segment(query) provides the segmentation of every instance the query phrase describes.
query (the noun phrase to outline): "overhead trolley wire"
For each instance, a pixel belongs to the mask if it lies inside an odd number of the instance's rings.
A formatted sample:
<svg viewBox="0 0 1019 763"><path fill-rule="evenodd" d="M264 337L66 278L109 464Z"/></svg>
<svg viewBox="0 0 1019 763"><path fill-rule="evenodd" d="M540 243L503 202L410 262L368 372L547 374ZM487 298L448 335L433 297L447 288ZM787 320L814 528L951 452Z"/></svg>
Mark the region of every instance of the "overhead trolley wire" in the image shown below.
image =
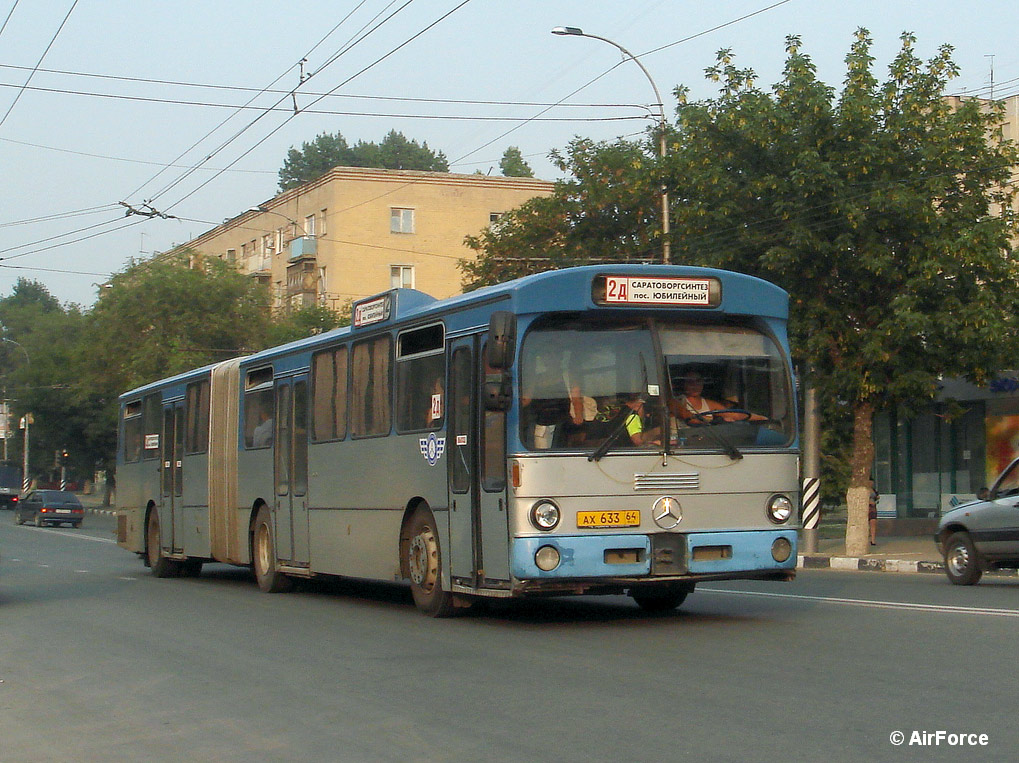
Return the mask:
<svg viewBox="0 0 1019 763"><path fill-rule="evenodd" d="M24 84L19 91L3 116L0 120L0 126L2 126L10 115L37 71L70 17L79 0L73 0L71 6L67 12L53 36L27 78ZM7 20L5 20L4 26L6 28Z"/></svg>
<svg viewBox="0 0 1019 763"><path fill-rule="evenodd" d="M468 4L472 0L463 0L459 4L389 51L339 83L326 94L314 100L309 106L313 106L325 97L342 87L388 58L424 34ZM238 156L228 165L226 169L231 167L261 145L298 115L301 111L296 111L279 125ZM217 173L181 198L169 205L166 209L172 209L219 177L221 173ZM408 0L393 15L409 5L412 0ZM370 31L376 30L377 26Z"/></svg>

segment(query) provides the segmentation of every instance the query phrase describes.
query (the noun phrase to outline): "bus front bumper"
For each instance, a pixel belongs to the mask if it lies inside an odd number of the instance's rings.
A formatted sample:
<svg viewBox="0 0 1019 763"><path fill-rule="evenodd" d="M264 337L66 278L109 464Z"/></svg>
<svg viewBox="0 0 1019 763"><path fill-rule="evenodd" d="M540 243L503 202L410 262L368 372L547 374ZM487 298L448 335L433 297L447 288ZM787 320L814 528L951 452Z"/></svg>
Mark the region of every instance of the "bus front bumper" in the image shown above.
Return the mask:
<svg viewBox="0 0 1019 763"><path fill-rule="evenodd" d="M603 579L662 579L666 578L717 579L766 576L770 573L795 570L797 561L797 529L789 528L773 530L683 533L629 534L527 537L514 538L511 565L512 575L519 581L555 581Z"/></svg>

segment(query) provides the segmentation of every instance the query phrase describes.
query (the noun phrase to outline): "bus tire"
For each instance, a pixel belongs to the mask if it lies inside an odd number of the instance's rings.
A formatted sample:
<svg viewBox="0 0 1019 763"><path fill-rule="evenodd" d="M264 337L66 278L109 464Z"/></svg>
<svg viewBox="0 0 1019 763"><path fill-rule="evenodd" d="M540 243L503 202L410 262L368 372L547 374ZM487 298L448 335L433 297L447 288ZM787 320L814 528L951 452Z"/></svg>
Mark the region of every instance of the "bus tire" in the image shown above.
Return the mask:
<svg viewBox="0 0 1019 763"><path fill-rule="evenodd" d="M660 613L674 610L683 604L686 598L694 589L694 584L675 584L631 589L629 593L639 608L646 612L653 613Z"/></svg>
<svg viewBox="0 0 1019 763"><path fill-rule="evenodd" d="M416 606L421 613L433 617L449 617L454 613L455 608L453 595L442 588L442 556L435 520L430 510L425 507L418 507L411 516L403 534L404 540L401 544L401 550L404 555L403 563L410 575L412 595Z"/></svg>
<svg viewBox="0 0 1019 763"><path fill-rule="evenodd" d="M200 559L190 558L181 563L181 575L184 577L199 577L201 573L204 562Z"/></svg>
<svg viewBox="0 0 1019 763"><path fill-rule="evenodd" d="M169 559L163 554L160 542L160 526L157 509L153 508L149 514L146 527L146 558L152 574L158 578L166 578L179 576L180 571L180 564L175 560Z"/></svg>
<svg viewBox="0 0 1019 763"><path fill-rule="evenodd" d="M281 593L290 591L293 586L293 579L278 571L270 511L264 504L259 510L253 526L252 539L252 565L256 580L260 589L267 593Z"/></svg>

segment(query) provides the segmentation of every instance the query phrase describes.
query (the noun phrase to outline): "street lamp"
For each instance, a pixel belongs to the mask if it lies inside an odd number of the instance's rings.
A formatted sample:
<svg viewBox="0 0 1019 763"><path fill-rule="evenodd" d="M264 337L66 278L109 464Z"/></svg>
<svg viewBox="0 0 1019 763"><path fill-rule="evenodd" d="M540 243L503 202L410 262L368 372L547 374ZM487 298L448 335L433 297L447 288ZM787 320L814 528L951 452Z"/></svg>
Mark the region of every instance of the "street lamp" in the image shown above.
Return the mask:
<svg viewBox="0 0 1019 763"><path fill-rule="evenodd" d="M647 69L638 58L621 45L607 38L592 34L584 33L582 29L576 27L560 26L550 30L554 35L585 37L602 41L615 47L625 56L638 65L652 86L656 98L660 121L659 152L660 157L664 159L667 151L666 134L667 124L663 101L657 86ZM663 260L664 264L670 264L671 260L670 228L668 194L666 187L663 182L661 194L662 202L662 218Z"/></svg>

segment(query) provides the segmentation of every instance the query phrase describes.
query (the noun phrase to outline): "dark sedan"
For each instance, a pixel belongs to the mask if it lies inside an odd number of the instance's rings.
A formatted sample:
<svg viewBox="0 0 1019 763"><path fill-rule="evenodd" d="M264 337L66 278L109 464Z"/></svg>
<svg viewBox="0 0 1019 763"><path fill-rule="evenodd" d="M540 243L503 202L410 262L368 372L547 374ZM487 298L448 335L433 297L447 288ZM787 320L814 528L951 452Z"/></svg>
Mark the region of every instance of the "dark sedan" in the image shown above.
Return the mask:
<svg viewBox="0 0 1019 763"><path fill-rule="evenodd" d="M55 490L33 490L17 503L15 510L15 522L20 525L32 521L36 526L70 524L74 527L80 527L83 520L84 509L77 496L70 492Z"/></svg>

